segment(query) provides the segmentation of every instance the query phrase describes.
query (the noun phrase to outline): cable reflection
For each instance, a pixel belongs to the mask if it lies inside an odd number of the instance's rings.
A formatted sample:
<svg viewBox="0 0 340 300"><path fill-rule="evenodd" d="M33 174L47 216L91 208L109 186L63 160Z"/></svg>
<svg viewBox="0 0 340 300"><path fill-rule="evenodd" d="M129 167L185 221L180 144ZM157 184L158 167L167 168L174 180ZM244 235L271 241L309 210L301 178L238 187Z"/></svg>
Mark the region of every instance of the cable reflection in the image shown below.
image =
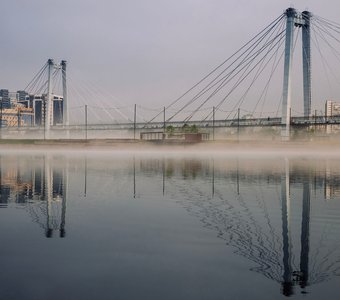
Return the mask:
<svg viewBox="0 0 340 300"><path fill-rule="evenodd" d="M314 192L324 189L324 201L331 199L330 195L335 196L340 189L338 177L329 170L331 164L323 162L314 175L310 170L298 165L295 161L284 160L280 168L274 172L270 168L262 170L248 170L245 166L241 168L239 159L229 162L224 166L219 162L214 161L208 165L206 161L188 159L184 161L163 159L162 174L166 165L166 195L178 201L190 214L198 217L205 227L217 231L217 236L226 241L227 245L233 247L235 253L248 259L256 264L251 270L262 274L266 277L279 283L281 287L281 293L286 296L292 296L298 286L301 293L306 294L308 286L328 280L332 277L339 275L340 259L338 230L340 230L338 223L331 224L326 222L324 226L337 227L332 231L322 228L323 233L322 240L317 241L317 233L322 230L315 226L322 226L314 221L313 250L310 246L311 202L311 192L314 187ZM270 193L261 191L261 195L256 191L262 187L280 190L277 203ZM155 162L143 160L142 166L148 166L148 173ZM236 190L231 194L232 183L236 183ZM321 207L320 200L315 197L314 203ZM209 181L211 183L212 195L208 193ZM292 224L292 213L295 220L301 220L300 224L296 221ZM142 168L138 171L142 174L146 171ZM281 227L278 216L281 212ZM319 219L327 216L315 215ZM294 263L298 256L299 264ZM321 212L314 208L317 215ZM296 215L300 210L301 216Z"/></svg>

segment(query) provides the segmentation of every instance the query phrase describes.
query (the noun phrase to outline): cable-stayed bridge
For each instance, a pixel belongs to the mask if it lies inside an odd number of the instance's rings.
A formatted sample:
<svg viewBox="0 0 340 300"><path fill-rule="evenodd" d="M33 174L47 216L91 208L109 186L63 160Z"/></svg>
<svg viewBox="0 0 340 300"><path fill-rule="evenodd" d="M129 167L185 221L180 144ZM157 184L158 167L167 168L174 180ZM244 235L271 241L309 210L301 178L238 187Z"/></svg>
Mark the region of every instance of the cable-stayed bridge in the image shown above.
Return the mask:
<svg viewBox="0 0 340 300"><path fill-rule="evenodd" d="M30 129L44 131L44 137L49 138L51 131L72 130L127 130L140 132L150 130L164 130L168 127L180 128L186 125L198 127L210 132L217 128L225 127L238 130L243 127L270 127L277 128L277 135L286 141L291 135L290 126L298 128L325 127L335 124L340 124L340 117L335 114L320 110L326 100L336 99L340 91L336 69L340 63L340 24L315 15L308 11L300 12L293 8L289 8L231 55L178 97L163 107L147 107L140 103L128 105L117 103L117 99L94 84L85 83L82 88L74 82L72 76L66 75L66 61L57 64L50 58L25 89L29 95L40 95L40 99L29 98L25 105L32 108ZM22 127L19 113L13 118L18 118L17 127ZM302 72L302 80L296 75ZM300 54L293 56L300 48ZM55 94L63 97L55 99Z"/></svg>

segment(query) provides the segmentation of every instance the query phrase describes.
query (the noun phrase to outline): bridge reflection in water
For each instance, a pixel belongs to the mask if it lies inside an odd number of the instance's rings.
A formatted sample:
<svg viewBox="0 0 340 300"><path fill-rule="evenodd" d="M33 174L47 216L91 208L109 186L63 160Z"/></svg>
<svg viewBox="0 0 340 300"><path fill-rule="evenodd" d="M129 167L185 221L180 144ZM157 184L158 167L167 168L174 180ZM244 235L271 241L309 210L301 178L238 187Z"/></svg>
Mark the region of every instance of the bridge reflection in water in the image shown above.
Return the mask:
<svg viewBox="0 0 340 300"><path fill-rule="evenodd" d="M254 165L250 160L245 162L238 159L231 161L212 160L206 161L189 159L180 161L165 159L161 162L157 160L140 160L140 172L136 179L136 168L134 164L134 188L139 177L162 169L163 183L163 194L171 194L173 199L180 199L179 195L184 196L183 200L178 200L191 214L199 218L205 227L217 231L217 236L226 241L226 244L234 248L234 252L253 262L255 266L250 269L281 284L281 293L286 296L293 296L296 285L301 289L301 293L306 294L308 286L319 283L340 275L340 239L338 233L340 229L340 222L332 219L330 215L340 216L340 166L331 161L302 162L285 158L278 162L261 162ZM312 189L314 193L313 198L314 209L311 205ZM281 214L281 227L279 223L278 212ZM211 194L207 193L209 183ZM311 234L313 243L311 248Z"/></svg>
<svg viewBox="0 0 340 300"><path fill-rule="evenodd" d="M0 172L1 192L0 205L4 207L13 202L18 204L28 211L33 221L37 223L40 227L44 229L44 233L47 238L53 237L55 232L59 231L59 237L64 238L66 234L65 227L68 173L66 166L60 166L58 160L54 160L48 156L21 158L6 156L0 156L0 160L1 168Z"/></svg>
<svg viewBox="0 0 340 300"><path fill-rule="evenodd" d="M148 158L141 155L119 159L81 156L76 159L66 156L32 156L28 158L21 158L1 155L1 207L6 207L12 203L24 207L29 213L33 221L43 228L46 237L53 237L55 231L59 231L59 237L65 237L66 227L66 202L69 189L80 192L85 198L92 188L99 193L103 187L112 186L112 178L115 178L114 186L120 189L117 193L130 194L132 198L157 197L162 196L176 202L188 211L189 215L198 218L204 227L211 229L233 249L235 254L243 257L251 262L251 270L277 282L281 287L282 295L292 296L298 287L302 293L307 293L308 286L328 280L340 274L340 240L339 236L340 224L339 220L340 210L340 166L334 160L304 161L292 159L270 160L232 159L205 157L194 159L190 158L162 157ZM69 173L76 169L78 177L83 175L83 186L79 185L69 186ZM88 174L91 174L91 184L88 183Z"/></svg>

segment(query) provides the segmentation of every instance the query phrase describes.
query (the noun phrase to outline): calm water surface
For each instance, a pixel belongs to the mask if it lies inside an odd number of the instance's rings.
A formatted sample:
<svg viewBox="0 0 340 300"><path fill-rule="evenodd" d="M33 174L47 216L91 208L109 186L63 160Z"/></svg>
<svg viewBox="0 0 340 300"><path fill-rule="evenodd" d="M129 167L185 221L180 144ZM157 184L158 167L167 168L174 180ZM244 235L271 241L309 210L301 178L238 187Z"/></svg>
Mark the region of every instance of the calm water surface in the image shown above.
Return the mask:
<svg viewBox="0 0 340 300"><path fill-rule="evenodd" d="M282 299L288 296L297 299L339 299L340 271L340 159L316 159L275 157L264 159L245 157L231 157L200 155L183 156L146 154L106 155L94 154L47 154L32 153L27 155L1 154L0 233L1 248L0 299L211 299Z"/></svg>

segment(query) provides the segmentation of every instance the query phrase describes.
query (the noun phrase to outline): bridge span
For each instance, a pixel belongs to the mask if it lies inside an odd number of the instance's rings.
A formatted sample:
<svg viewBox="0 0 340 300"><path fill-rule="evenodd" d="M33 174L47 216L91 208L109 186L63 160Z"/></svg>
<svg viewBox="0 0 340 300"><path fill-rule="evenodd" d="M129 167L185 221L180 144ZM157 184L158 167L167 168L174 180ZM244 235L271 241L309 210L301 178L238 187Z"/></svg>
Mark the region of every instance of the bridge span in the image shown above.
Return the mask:
<svg viewBox="0 0 340 300"><path fill-rule="evenodd" d="M34 126L28 127L8 127L0 129L0 138L5 139L91 139L111 138L132 139L140 139L140 134L148 132L162 132L167 133L172 131L181 132L193 129L193 132L200 132L210 134L209 140L219 139L220 140L233 138L236 135L240 135L250 133L258 133L264 137L271 138L282 129L281 117L267 117L265 118L241 118L225 120L216 120L196 121L192 120L185 122L180 121L162 122L135 122L103 124L92 124L62 125L52 126L47 133L45 127L38 127ZM316 134L325 136L334 134L339 127L340 130L340 116L324 117L326 116L313 116L311 117L291 117L290 122L293 132L294 130L302 136L305 135Z"/></svg>
<svg viewBox="0 0 340 300"><path fill-rule="evenodd" d="M270 128L283 140L289 140L298 130L304 130L309 134L317 129L328 134L337 129L336 125L340 124L340 111L320 111L320 101L336 102L330 99L339 99L340 90L336 89L331 93L331 86L326 92L321 81L314 78L321 90L316 97L312 97L312 64L311 44L317 47L315 53L320 55L328 86L333 75L338 88L337 70L340 66L334 65L340 62L340 53L337 49L340 43L340 24L305 11L300 12L293 8L289 8L281 14L250 40L181 95L166 105L159 99L153 99L152 103L164 105L163 107L144 107L143 99L138 99L132 109L132 104L114 105L110 98L99 100L101 92L91 91L90 85L85 87L85 92L78 91L72 84L68 85L66 73L66 61L57 64L50 58L23 91L26 96L22 100L14 101L11 109L17 107L17 112L3 111L3 98L0 103L0 125L2 138L15 138L22 135L26 137L37 135L46 139L57 137L63 138L70 136L77 138L87 138L90 133L94 138L115 135L119 132L125 132L127 138L138 138L139 132L154 131L179 130L186 126L198 128L203 132L212 134L213 140L217 129L225 134L220 138L247 130L259 131ZM302 94L298 97L293 92L293 53L301 31L302 79L299 84ZM297 105L293 98L302 100L303 112L292 105ZM240 110L247 112L246 116L240 117ZM57 89L62 81L62 93ZM74 93L67 93L70 88L75 89ZM326 61L327 57L333 57L332 62ZM320 48L323 43L327 51ZM319 99L316 104L312 99ZM83 95L90 97L85 100ZM98 136L91 134L96 132Z"/></svg>

